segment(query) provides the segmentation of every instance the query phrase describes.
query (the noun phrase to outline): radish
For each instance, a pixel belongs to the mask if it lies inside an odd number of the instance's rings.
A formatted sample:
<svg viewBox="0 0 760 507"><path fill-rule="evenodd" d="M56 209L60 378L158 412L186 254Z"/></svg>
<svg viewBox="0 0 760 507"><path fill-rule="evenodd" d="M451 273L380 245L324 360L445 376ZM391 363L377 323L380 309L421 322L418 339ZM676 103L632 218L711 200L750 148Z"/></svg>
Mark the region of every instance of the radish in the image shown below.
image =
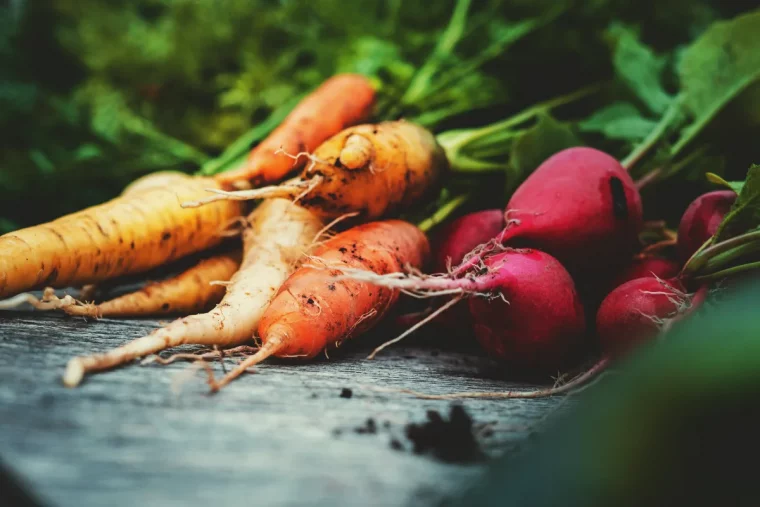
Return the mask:
<svg viewBox="0 0 760 507"><path fill-rule="evenodd" d="M611 292L603 301L597 313L596 322L598 337L604 353L612 357L618 357L631 350L634 346L646 341L657 335L666 321L675 317L689 309L691 305L690 298L681 283L675 278L664 280L653 277L647 277L628 281Z"/></svg>
<svg viewBox="0 0 760 507"><path fill-rule="evenodd" d="M450 266L456 266L461 263L465 255L479 245L487 242L498 235L505 227L504 212L500 209L492 209L470 213L459 218L444 226L436 236L436 243L433 248L434 252L433 269L437 272L448 272Z"/></svg>
<svg viewBox="0 0 760 507"><path fill-rule="evenodd" d="M611 285L610 289L613 289L625 283L639 278L654 277L664 279L668 279L676 276L680 269L680 265L676 262L666 258L662 257L647 255L649 256L637 257L616 277Z"/></svg>
<svg viewBox="0 0 760 507"><path fill-rule="evenodd" d="M534 249L508 249L484 258L484 269L456 279L451 275L378 275L367 271L344 269L341 276L371 282L376 285L402 290L424 297L440 295L452 295L457 296L441 309L448 307L465 296L469 296L469 308L476 337L486 351L517 368L535 373L549 373L565 363L582 344L586 326L583 306L570 274L553 256ZM372 355L391 343L400 340L402 336L379 347Z"/></svg>
<svg viewBox="0 0 760 507"><path fill-rule="evenodd" d="M475 334L478 341L488 353L521 370L544 373L553 372L567 362L581 344L586 328L584 310L571 276L555 258L538 250L510 250L485 258L485 264L494 276L490 291L501 296L492 298L472 297L468 301Z"/></svg>
<svg viewBox="0 0 760 507"><path fill-rule="evenodd" d="M680 221L678 232L677 247L680 259L685 262L711 237L716 233L719 226L735 201L737 194L729 189L706 193L696 198L687 208Z"/></svg>
<svg viewBox="0 0 760 507"><path fill-rule="evenodd" d="M571 392L607 370L614 361L640 343L653 337L700 306L707 295L707 286L703 286L693 295L685 293L683 286L677 279L663 280L652 277L647 277L629 281L611 292L603 302L597 315L597 327L604 351L604 356L585 372L561 385L539 390L516 390L497 392L461 392L442 394L431 394L405 389L401 391L421 399L433 399L437 400L471 398L490 398L503 399L547 397Z"/></svg>
<svg viewBox="0 0 760 507"><path fill-rule="evenodd" d="M445 225L436 235L436 239L433 249L433 269L437 272L447 273L451 266L455 266L461 263L465 255L479 245L487 242L496 236L505 227L504 212L500 208L469 213ZM455 337L463 336L471 333L472 323L466 303L461 302L434 319L432 323L447 330L446 334ZM411 316L412 324L420 321L426 314ZM403 319L409 324L409 318Z"/></svg>
<svg viewBox="0 0 760 507"><path fill-rule="evenodd" d="M496 248L497 242L514 246L528 246L540 249L556 257L573 273L602 273L616 269L634 251L642 224L642 208L640 195L627 171L613 157L592 148L578 147L561 151L543 162L519 187L507 205L507 225L497 239L475 250L454 270L455 274L461 274L480 263L484 255Z"/></svg>

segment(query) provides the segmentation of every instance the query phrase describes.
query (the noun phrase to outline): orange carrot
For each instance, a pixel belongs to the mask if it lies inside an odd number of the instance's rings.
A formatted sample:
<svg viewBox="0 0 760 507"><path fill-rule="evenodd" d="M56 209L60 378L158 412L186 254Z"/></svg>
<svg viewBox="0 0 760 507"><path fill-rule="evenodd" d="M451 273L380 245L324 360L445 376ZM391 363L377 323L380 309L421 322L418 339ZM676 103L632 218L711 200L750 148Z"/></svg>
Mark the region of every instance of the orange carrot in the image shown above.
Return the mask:
<svg viewBox="0 0 760 507"><path fill-rule="evenodd" d="M262 203L248 217L249 227L243 232L244 258L242 265L229 282L226 294L221 303L208 313L193 315L177 320L162 328L106 353L74 358L68 363L63 379L65 385L71 387L78 385L87 372L104 370L171 347L186 344L195 344L224 347L242 344L251 339L262 314L277 290L296 266L303 253L311 246L322 227L322 223L310 212L286 200L274 199Z"/></svg>
<svg viewBox="0 0 760 507"><path fill-rule="evenodd" d="M180 274L162 281L149 283L140 290L97 304L82 304L62 306L63 311L70 315L93 317L125 317L148 316L163 314L187 314L200 312L220 302L225 293L225 285L212 282L227 282L236 272L240 264L240 252L232 254L223 254L204 259Z"/></svg>
<svg viewBox="0 0 760 507"><path fill-rule="evenodd" d="M58 219L52 222L12 232L0 237L0 299L36 288L78 286L128 274L143 272L184 256L219 244L223 238L220 233L230 220L241 214L241 206L230 202L218 203L205 209L193 210L182 209L177 202L199 197L209 185L220 188L212 179L185 176L168 186L147 188L124 195L105 203Z"/></svg>
<svg viewBox="0 0 760 507"><path fill-rule="evenodd" d="M259 351L245 360L219 381L209 380L213 391L220 389L249 368L270 356L312 358L328 347L339 346L341 342L374 326L394 304L399 296L397 291L347 279L336 280L335 275L340 273L342 268L366 269L381 274L400 272L408 265L420 269L429 252L428 242L423 232L410 223L398 219L361 225L339 234L325 243L313 253L319 259L298 269L281 287L262 317L258 327L258 332L262 345Z"/></svg>
<svg viewBox="0 0 760 507"><path fill-rule="evenodd" d="M310 153L331 136L352 125L368 120L372 113L375 101L375 90L370 81L363 76L352 74L339 74L329 79L304 99L264 141L250 151L246 164L238 169L221 173L215 177L219 183L228 184L240 181L249 181L256 185L278 181L291 172L300 168L305 164L306 158L298 159L297 164L285 154ZM285 153L278 153L281 148Z"/></svg>
<svg viewBox="0 0 760 507"><path fill-rule="evenodd" d="M449 167L444 151L430 132L421 126L405 121L394 121L348 128L326 141L316 149L311 157L312 162L299 177L277 186L231 192L210 188L215 195L196 201L183 203L183 207L196 207L216 201L230 199L241 200L279 197L293 199L300 198L300 203L324 219L333 218L352 212L358 212L363 220L372 220L417 203L436 189Z"/></svg>

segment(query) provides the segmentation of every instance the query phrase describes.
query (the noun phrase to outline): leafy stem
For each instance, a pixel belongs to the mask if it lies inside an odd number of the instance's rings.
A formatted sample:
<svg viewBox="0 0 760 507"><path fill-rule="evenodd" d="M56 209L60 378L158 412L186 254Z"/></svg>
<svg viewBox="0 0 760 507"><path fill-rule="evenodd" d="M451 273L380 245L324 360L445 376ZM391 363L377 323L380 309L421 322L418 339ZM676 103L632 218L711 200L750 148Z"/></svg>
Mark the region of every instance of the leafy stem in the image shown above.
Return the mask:
<svg viewBox="0 0 760 507"><path fill-rule="evenodd" d="M472 197L473 193L469 192L455 197L446 202L446 203L435 211L432 215L418 223L418 228L424 232L427 232L434 227L445 220L457 209L468 201Z"/></svg>
<svg viewBox="0 0 760 507"><path fill-rule="evenodd" d="M752 231L709 246L704 246L693 255L687 262L682 271L683 276L692 276L701 272L706 269L709 264L712 269L724 266L728 263L745 254L751 251L756 251L760 250L760 231ZM712 260L712 264L708 263Z"/></svg>
<svg viewBox="0 0 760 507"><path fill-rule="evenodd" d="M574 101L596 92L601 88L602 84L594 84L571 93L537 104L518 113L504 120L480 128L447 131L438 135L437 140L444 149L454 171L496 171L505 169L504 164L486 161L481 159L487 157L496 157L509 154L509 140L521 134L524 130L514 130L514 128L536 117L542 113Z"/></svg>
<svg viewBox="0 0 760 507"><path fill-rule="evenodd" d="M680 115L681 101L681 97L676 97L671 103L665 113L655 127L649 134L621 163L628 171L645 156L657 143Z"/></svg>

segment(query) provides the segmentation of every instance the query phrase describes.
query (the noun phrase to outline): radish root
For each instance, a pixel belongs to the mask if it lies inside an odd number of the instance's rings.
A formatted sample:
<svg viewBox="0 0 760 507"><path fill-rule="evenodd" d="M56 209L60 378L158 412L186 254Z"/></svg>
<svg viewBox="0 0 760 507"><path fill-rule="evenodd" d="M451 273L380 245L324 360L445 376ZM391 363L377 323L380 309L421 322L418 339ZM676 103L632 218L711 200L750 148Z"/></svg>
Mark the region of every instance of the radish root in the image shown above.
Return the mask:
<svg viewBox="0 0 760 507"><path fill-rule="evenodd" d="M391 345L400 341L435 318L442 313L462 300L462 296L452 298L452 299L411 327L394 339L390 340L375 348L367 358L369 360L374 359L379 352Z"/></svg>
<svg viewBox="0 0 760 507"><path fill-rule="evenodd" d="M385 392L396 392L408 394L420 399L435 400L446 400L467 398L492 399L529 399L550 397L562 394L571 394L577 391L591 380L606 371L610 363L609 358L604 358L599 361L588 370L564 384L545 389L526 391L478 392L462 392L443 394L429 394L407 389L399 389L374 387L375 390L379 390Z"/></svg>

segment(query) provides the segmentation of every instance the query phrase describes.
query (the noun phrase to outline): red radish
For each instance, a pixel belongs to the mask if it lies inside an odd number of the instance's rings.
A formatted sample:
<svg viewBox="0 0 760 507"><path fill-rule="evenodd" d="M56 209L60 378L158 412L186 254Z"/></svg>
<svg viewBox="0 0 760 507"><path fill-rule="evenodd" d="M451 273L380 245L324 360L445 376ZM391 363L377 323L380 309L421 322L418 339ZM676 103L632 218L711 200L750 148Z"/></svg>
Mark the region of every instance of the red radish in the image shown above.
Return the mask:
<svg viewBox="0 0 760 507"><path fill-rule="evenodd" d="M554 256L573 272L579 271L599 273L624 261L634 250L642 224L642 208L640 195L627 171L613 157L592 148L578 147L564 150L547 159L520 186L509 201L507 208L507 226L498 239L504 244L535 247ZM484 255L495 247L494 242L479 249L471 255L454 271L460 275L479 263Z"/></svg>
<svg viewBox="0 0 760 507"><path fill-rule="evenodd" d="M451 275L409 275L402 277L396 275L380 276L371 272L356 270L343 270L344 276L370 282L376 285L412 292L422 296L449 295L465 296L470 294L469 307L476 336L483 347L491 354L519 368L537 373L555 372L582 343L586 326L583 307L571 276L555 258L543 252L532 249L508 249L485 258L485 273L473 272L466 277L455 278Z"/></svg>
<svg viewBox="0 0 760 507"><path fill-rule="evenodd" d="M662 257L652 256L636 257L630 265L623 270L614 280L609 289L613 289L625 283L639 278L654 277L664 279L674 278L680 270L680 265L676 262Z"/></svg>
<svg viewBox="0 0 760 507"><path fill-rule="evenodd" d="M736 199L737 194L730 190L721 190L703 194L694 200L685 211L679 224L677 246L680 259L685 262L711 237L717 232L718 227Z"/></svg>
<svg viewBox="0 0 760 507"><path fill-rule="evenodd" d="M476 338L487 352L520 369L544 373L556 372L578 348L585 332L585 317L583 307L571 276L555 258L538 250L511 250L485 258L485 264L496 276L491 291L502 296L497 298L472 297L468 300Z"/></svg>
<svg viewBox="0 0 760 507"><path fill-rule="evenodd" d="M505 228L504 211L500 209L492 209L470 213L459 218L442 227L436 236L437 240L434 249L433 270L443 273L447 272L450 266L456 266L461 263L465 255L478 246L494 238Z"/></svg>
<svg viewBox="0 0 760 507"><path fill-rule="evenodd" d="M597 331L602 349L606 355L617 357L629 351L635 346L652 338L658 334L666 321L675 317L687 310L690 306L690 299L683 286L676 278L665 280L650 277L630 280L612 291L603 301L598 311L596 321Z"/></svg>
<svg viewBox="0 0 760 507"><path fill-rule="evenodd" d="M505 224L503 209L493 209L474 212L463 216L445 225L436 235L436 244L433 248L433 268L435 272L447 273L451 267L460 264L466 254L478 246L489 241L503 230ZM465 303L461 302L435 318L433 322L437 325L447 329L447 335L452 335L456 337L471 333L472 324L469 312Z"/></svg>

